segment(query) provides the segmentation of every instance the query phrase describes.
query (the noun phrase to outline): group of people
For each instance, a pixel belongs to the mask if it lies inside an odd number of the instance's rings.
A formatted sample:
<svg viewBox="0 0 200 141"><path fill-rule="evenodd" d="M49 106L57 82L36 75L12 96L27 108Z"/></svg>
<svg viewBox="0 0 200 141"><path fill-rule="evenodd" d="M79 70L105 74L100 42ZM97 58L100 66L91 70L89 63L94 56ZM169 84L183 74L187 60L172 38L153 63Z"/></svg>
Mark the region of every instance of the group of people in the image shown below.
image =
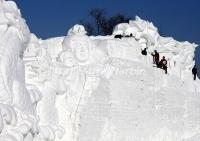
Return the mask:
<svg viewBox="0 0 200 141"><path fill-rule="evenodd" d="M160 61L160 56L158 52L156 51L158 50L153 50L155 51L151 54L153 57L153 64L156 64L156 67L164 70L166 75L168 73L167 70L168 69L167 65L167 61L164 55ZM194 77L192 78L195 80L196 80L197 72L197 68L195 64L194 67L192 69L192 73ZM132 33L129 35L124 36L120 34L115 35L114 38L116 38L120 39L124 37L133 37L133 34ZM144 48L141 52L142 55L147 56L147 48Z"/></svg>
<svg viewBox="0 0 200 141"><path fill-rule="evenodd" d="M156 49L154 52L155 53L150 54L153 56L153 63L156 64L157 68L160 68L164 70L166 75L167 73L167 67L168 69L167 64L167 60L166 60L164 55L160 61L160 56L158 52L157 51Z"/></svg>
<svg viewBox="0 0 200 141"><path fill-rule="evenodd" d="M154 52L155 53L150 54L153 56L153 64L156 64L157 68L160 68L164 70L165 72L166 75L167 73L167 60L166 60L164 55L160 61L160 56L158 52L157 51L156 49ZM141 51L143 52L141 52L143 56L144 54L146 57L147 53L147 48L143 48L145 49Z"/></svg>
<svg viewBox="0 0 200 141"><path fill-rule="evenodd" d="M160 61L160 56L158 52L156 51L158 50L154 50L154 53L150 54L153 56L153 64L156 64L157 68L160 68L164 70L166 75L167 73L167 67L168 69L167 64L167 60L166 60L164 55ZM194 77L193 79L196 80L197 72L197 68L195 64L194 67L192 69L192 73ZM142 55L145 55L146 57L147 53L147 48L143 48L145 49L141 51Z"/></svg>

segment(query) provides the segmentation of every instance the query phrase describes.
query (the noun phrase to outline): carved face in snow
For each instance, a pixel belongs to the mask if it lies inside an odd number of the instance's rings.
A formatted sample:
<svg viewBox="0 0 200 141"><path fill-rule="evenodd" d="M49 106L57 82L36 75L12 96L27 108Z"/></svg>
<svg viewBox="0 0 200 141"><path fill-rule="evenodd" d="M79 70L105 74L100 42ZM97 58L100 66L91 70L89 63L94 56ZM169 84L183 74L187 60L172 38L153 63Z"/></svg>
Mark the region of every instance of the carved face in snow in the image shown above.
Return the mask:
<svg viewBox="0 0 200 141"><path fill-rule="evenodd" d="M70 37L69 36L67 45L71 50L73 55L76 61L81 64L83 63L87 63L89 59L90 55L90 42L87 36L79 36L75 35L75 36Z"/></svg>
<svg viewBox="0 0 200 141"><path fill-rule="evenodd" d="M85 62L88 61L89 57L89 47L87 42L83 41L84 42L80 41L78 43L77 41L74 47L74 56L77 60L81 62Z"/></svg>
<svg viewBox="0 0 200 141"><path fill-rule="evenodd" d="M63 43L63 50L70 51L73 56L73 57L78 64L83 64L88 63L88 62L90 58L91 42L89 38L87 37L89 36L81 35L71 35L66 37Z"/></svg>

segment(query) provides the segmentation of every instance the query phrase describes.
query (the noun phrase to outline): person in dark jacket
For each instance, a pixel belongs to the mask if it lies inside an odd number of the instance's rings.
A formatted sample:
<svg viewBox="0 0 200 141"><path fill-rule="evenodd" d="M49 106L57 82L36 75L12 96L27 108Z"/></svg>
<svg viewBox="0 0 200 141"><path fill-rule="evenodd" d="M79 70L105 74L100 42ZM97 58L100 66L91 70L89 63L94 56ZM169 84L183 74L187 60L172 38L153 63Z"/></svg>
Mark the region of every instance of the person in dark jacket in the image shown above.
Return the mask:
<svg viewBox="0 0 200 141"><path fill-rule="evenodd" d="M194 67L192 69L192 73L194 76L194 80L196 80L197 72L197 68L195 64Z"/></svg>
<svg viewBox="0 0 200 141"><path fill-rule="evenodd" d="M165 74L167 74L167 59L166 61L165 56L163 56L163 57L159 63L160 69L161 67L164 71L165 69Z"/></svg>
<svg viewBox="0 0 200 141"><path fill-rule="evenodd" d="M157 51L156 49L152 55L153 57L153 63L156 64L157 67L159 67L159 53Z"/></svg>
<svg viewBox="0 0 200 141"><path fill-rule="evenodd" d="M119 34L115 35L114 38L116 38L121 39L123 36Z"/></svg>
<svg viewBox="0 0 200 141"><path fill-rule="evenodd" d="M141 51L142 55L148 56L147 55L147 48L143 48L145 49Z"/></svg>
<svg viewBox="0 0 200 141"><path fill-rule="evenodd" d="M125 37L133 37L133 36L132 32L130 35L126 35Z"/></svg>

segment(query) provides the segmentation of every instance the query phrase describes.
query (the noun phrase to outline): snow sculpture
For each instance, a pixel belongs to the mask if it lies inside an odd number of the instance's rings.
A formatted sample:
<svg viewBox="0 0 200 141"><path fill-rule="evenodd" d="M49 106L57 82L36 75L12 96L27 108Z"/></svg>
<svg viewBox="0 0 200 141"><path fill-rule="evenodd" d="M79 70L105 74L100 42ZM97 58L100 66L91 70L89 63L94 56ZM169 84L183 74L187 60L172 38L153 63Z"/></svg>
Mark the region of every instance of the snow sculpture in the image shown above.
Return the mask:
<svg viewBox="0 0 200 141"><path fill-rule="evenodd" d="M63 50L71 53L78 64L87 64L90 56L91 44L90 40L89 40L88 36L84 35L87 33L82 25L75 25L74 27L69 30L68 35L64 40L63 43ZM66 57L65 59L67 59Z"/></svg>
<svg viewBox="0 0 200 141"><path fill-rule="evenodd" d="M86 35L87 32L86 31L83 25L77 25L73 26L68 32L68 35Z"/></svg>
<svg viewBox="0 0 200 141"><path fill-rule="evenodd" d="M86 35L86 32L83 26L81 25L76 25L70 29L68 33L68 36L66 36L63 42L63 50L60 54L60 60L64 61L66 66L71 66L76 64L79 65L84 65L89 64L100 63L105 62L106 58L106 54L107 55L105 51L103 51L103 48L105 49L107 45L103 47L104 48L98 47L100 48L94 48L94 45L95 47L98 42L100 47L102 44L100 40L98 41L94 41Z"/></svg>
<svg viewBox="0 0 200 141"><path fill-rule="evenodd" d="M158 32L158 29L151 23L147 21L143 20L137 16L136 16L135 20L130 20L128 25L128 23L126 23L120 24L116 26L113 32L114 36L117 33L125 34L125 36L127 32L129 34L131 33L137 41L138 40L140 48L143 49L147 47L150 54L152 52L156 49L159 53L160 51L161 57L166 56L171 65L169 66L171 67L175 67L175 63L178 67L176 71L180 71L179 69L183 70L182 71L190 69L194 64L193 57L194 59L194 54L195 48L198 46L195 44L191 44L188 42L179 42L175 40L172 38L165 38L160 36Z"/></svg>
<svg viewBox="0 0 200 141"><path fill-rule="evenodd" d="M137 15L135 19L136 20L130 20L129 23L124 23L117 25L114 29L113 33L114 35L119 34L124 35L128 35L132 34L136 39L140 39L143 38L147 40L148 41L148 45L155 45L157 41L159 36L157 28L152 24L154 23L150 23L147 21L145 21L140 18Z"/></svg>
<svg viewBox="0 0 200 141"><path fill-rule="evenodd" d="M130 27L128 23L120 23L122 24L118 24L115 28L113 32L113 35L119 35L117 34L122 35L126 35L126 32L128 28L129 30L129 26ZM129 36L130 34L127 33Z"/></svg>
<svg viewBox="0 0 200 141"><path fill-rule="evenodd" d="M36 98L34 102L29 93L25 83L25 71L23 59L23 53L29 41L30 33L29 29L25 23L24 19L21 18L21 15L15 3L11 1L7 1L1 0L0 3L0 48L1 53L0 56L0 101L0 141L32 141L34 137L37 133L39 129L38 128L38 120L36 110L36 104L33 104L40 100ZM35 93L31 95L33 97L38 94Z"/></svg>
<svg viewBox="0 0 200 141"><path fill-rule="evenodd" d="M171 38L165 38L160 36L156 28L152 23L143 20L138 17L128 23L124 23L117 25L112 34L133 35L131 38L114 39L113 36L103 36L91 37L87 36L84 27L80 25L76 25L69 30L66 37L53 38L46 40L38 39L35 35L30 33L28 28L14 2L8 1L0 0L0 91L0 141L72 141L83 140L92 141L96 140L105 141L109 140L114 141L128 140L158 141L162 140L179 141L199 140L200 134L199 92L199 79L194 82L191 75L191 68L194 64L194 50L197 45L186 42L179 42ZM164 75L162 70L152 67L152 59L150 53L156 48L161 55L165 55L169 62L169 75ZM148 55L145 57L141 55L141 49L148 48Z"/></svg>
<svg viewBox="0 0 200 141"><path fill-rule="evenodd" d="M154 45L158 39L159 36L157 28L152 24L154 23L150 23L147 21L145 21L140 18L137 16L136 15L135 21L129 21L130 26L134 28L137 28L138 31L136 35L137 40L139 38L145 38L148 42L149 45Z"/></svg>

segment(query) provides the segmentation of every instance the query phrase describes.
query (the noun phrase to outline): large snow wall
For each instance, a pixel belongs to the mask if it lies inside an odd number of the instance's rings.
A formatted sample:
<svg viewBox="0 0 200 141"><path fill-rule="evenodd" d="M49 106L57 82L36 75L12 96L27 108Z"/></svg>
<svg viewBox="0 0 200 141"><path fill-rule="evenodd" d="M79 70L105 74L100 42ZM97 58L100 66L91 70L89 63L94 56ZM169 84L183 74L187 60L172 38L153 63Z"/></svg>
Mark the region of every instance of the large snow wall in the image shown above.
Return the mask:
<svg viewBox="0 0 200 141"><path fill-rule="evenodd" d="M199 110L200 100L199 78L196 82L192 80L191 69L194 64L194 51L197 45L186 42L179 42L171 38L166 38L159 35L158 30L152 23L143 20L138 17L128 23L123 23L116 26L112 35L103 37L102 36L92 37L87 36L84 27L80 25L76 25L70 29L67 36L42 40L31 34L15 3L11 1L0 0L0 66L0 132L0 141L120 141L124 140L129 141L135 140L142 141L190 141L199 140L200 136L200 114ZM165 55L168 60L168 70L169 74L165 75L162 70L153 67L151 54L155 49L159 51L162 57ZM128 35L132 34L133 37L118 39L113 39L116 34ZM147 47L148 55L145 57L141 55L141 49Z"/></svg>
<svg viewBox="0 0 200 141"><path fill-rule="evenodd" d="M195 81L192 80L191 68L194 64L194 51L197 45L186 42L179 42L171 38L160 37L157 28L152 24L137 17L128 24L121 24L117 25L112 36L102 36L92 37L87 36L84 27L80 25L76 25L69 30L67 37L52 38L44 41L32 36L29 44L24 54L24 58L26 66L26 78L27 82L38 87L44 97L38 104L37 111L40 118L39 125L51 127L56 134L55 141L92 141L96 140L101 141L120 141L125 140L130 141L134 140L143 141L158 141L162 140L171 141L189 141L199 138L199 123L200 113L198 112L199 98L199 80ZM155 49L159 51L161 58L164 54L168 60L168 70L169 74L166 76L162 70L153 67L151 54ZM114 39L114 34L130 35L132 32L133 36L120 39ZM141 55L141 49L147 47L148 55L145 57Z"/></svg>

